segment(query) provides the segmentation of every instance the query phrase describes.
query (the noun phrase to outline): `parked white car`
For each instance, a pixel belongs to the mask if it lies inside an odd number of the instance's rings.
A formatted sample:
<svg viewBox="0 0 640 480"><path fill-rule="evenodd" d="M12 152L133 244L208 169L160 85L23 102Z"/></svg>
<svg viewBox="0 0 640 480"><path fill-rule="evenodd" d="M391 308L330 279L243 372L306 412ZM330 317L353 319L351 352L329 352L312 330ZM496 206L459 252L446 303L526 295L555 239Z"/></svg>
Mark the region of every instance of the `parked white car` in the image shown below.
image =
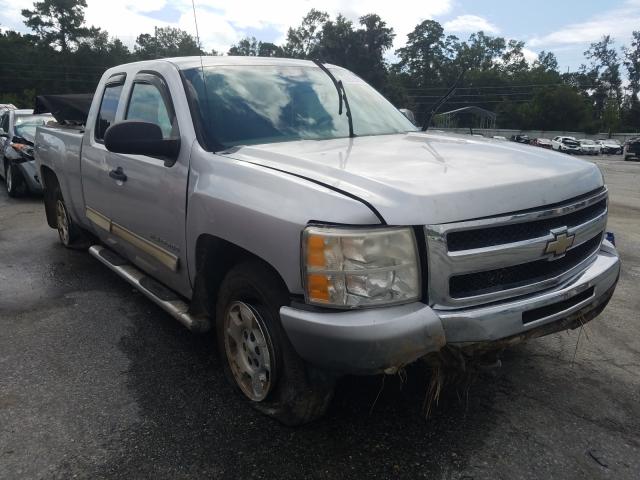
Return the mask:
<svg viewBox="0 0 640 480"><path fill-rule="evenodd" d="M601 150L601 146L592 140L588 139L580 139L578 141L580 145L581 154L596 155L600 154Z"/></svg>
<svg viewBox="0 0 640 480"><path fill-rule="evenodd" d="M580 143L573 137L565 136L557 136L552 139L552 149L555 150L567 153L581 153Z"/></svg>

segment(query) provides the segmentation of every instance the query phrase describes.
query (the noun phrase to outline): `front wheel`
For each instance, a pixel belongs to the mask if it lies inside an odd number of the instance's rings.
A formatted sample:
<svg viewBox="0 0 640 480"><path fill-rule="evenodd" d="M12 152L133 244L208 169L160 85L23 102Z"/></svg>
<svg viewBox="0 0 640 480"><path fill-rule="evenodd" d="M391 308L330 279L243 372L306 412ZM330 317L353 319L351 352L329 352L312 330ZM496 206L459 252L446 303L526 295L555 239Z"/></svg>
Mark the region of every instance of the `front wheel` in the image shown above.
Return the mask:
<svg viewBox="0 0 640 480"><path fill-rule="evenodd" d="M333 394L333 380L330 376L307 365L297 354L290 343L280 322L279 308L288 303L288 294L280 279L267 265L259 261L250 261L236 266L227 274L219 290L216 309L216 331L218 350L228 379L251 406L287 425L297 425L309 422L324 414Z"/></svg>
<svg viewBox="0 0 640 480"><path fill-rule="evenodd" d="M20 171L8 160L5 167L5 184L7 192L10 197L14 198L18 196L24 192L26 185L23 177Z"/></svg>

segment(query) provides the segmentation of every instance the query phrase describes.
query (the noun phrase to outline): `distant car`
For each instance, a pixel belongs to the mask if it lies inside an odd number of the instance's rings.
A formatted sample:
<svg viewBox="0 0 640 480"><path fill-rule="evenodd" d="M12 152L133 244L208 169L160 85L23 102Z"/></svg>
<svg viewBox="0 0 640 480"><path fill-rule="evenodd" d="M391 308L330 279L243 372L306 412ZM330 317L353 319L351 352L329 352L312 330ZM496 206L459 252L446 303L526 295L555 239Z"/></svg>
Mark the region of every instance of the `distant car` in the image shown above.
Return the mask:
<svg viewBox="0 0 640 480"><path fill-rule="evenodd" d="M511 136L510 140L519 143L528 144L530 143L530 139L528 135L520 134L516 135Z"/></svg>
<svg viewBox="0 0 640 480"><path fill-rule="evenodd" d="M603 139L599 140L596 140L596 144L600 145L602 154L622 154L623 148L621 144L617 140L613 139Z"/></svg>
<svg viewBox="0 0 640 480"><path fill-rule="evenodd" d="M31 110L7 110L0 117L0 175L4 178L8 196L13 197L29 192L41 194L42 188L35 164L33 153L33 147L37 125L44 125L54 118L50 115L33 115Z"/></svg>
<svg viewBox="0 0 640 480"><path fill-rule="evenodd" d="M0 115L4 114L7 111L12 110L16 110L16 107L12 104L0 104Z"/></svg>
<svg viewBox="0 0 640 480"><path fill-rule="evenodd" d="M552 149L558 151L566 153L572 153L579 154L581 153L580 144L574 137L564 136L556 136L551 141L552 145Z"/></svg>
<svg viewBox="0 0 640 480"><path fill-rule="evenodd" d="M625 142L623 149L624 161L632 160L640 160L640 137L636 137L630 139Z"/></svg>
<svg viewBox="0 0 640 480"><path fill-rule="evenodd" d="M588 139L579 139L578 141L580 145L580 149L582 154L593 155L599 155L602 147L592 140Z"/></svg>
<svg viewBox="0 0 640 480"><path fill-rule="evenodd" d="M552 144L551 140L544 138L537 138L532 140L531 144L543 148L550 149L552 148Z"/></svg>
<svg viewBox="0 0 640 480"><path fill-rule="evenodd" d="M495 135L491 137L494 139L503 141L507 141L507 138L505 136Z"/></svg>

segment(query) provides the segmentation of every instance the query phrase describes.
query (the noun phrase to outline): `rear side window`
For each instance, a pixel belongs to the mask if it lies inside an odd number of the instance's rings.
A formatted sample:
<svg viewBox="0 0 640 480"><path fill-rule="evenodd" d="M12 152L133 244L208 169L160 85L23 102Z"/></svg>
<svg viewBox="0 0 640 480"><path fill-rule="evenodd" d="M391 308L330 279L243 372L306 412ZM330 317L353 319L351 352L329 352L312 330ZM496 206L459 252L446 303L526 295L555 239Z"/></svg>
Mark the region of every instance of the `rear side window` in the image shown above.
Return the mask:
<svg viewBox="0 0 640 480"><path fill-rule="evenodd" d="M95 136L96 141L103 142L104 136L106 131L114 122L119 101L123 87L122 82L117 84L110 84L106 86L103 95L98 116L96 121Z"/></svg>
<svg viewBox="0 0 640 480"><path fill-rule="evenodd" d="M130 98L126 119L142 121L152 123L158 125L162 132L164 139L168 139L175 135L176 120L167 92L162 92L156 84L159 80L152 83L142 82L138 82L134 83Z"/></svg>

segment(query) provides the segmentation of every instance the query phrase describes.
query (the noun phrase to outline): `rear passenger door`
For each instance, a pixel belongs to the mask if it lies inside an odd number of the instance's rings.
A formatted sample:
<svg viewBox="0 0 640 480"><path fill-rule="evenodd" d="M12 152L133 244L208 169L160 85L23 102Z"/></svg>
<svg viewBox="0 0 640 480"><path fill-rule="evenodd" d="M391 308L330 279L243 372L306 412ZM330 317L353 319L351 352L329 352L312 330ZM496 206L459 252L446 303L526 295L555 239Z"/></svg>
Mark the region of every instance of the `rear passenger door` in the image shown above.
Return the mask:
<svg viewBox="0 0 640 480"><path fill-rule="evenodd" d="M186 214L186 198L190 145L181 145L181 150L176 162L172 164L165 159L141 155L107 153L108 172L119 172L118 178L109 177L110 189L110 218L112 222L112 232L117 238L119 248L139 267L179 292L188 292L189 282L186 264L185 230ZM180 128L178 124L170 91L162 75L157 72L146 71L136 74L123 97L122 119L150 122L159 126L165 138L180 138Z"/></svg>

